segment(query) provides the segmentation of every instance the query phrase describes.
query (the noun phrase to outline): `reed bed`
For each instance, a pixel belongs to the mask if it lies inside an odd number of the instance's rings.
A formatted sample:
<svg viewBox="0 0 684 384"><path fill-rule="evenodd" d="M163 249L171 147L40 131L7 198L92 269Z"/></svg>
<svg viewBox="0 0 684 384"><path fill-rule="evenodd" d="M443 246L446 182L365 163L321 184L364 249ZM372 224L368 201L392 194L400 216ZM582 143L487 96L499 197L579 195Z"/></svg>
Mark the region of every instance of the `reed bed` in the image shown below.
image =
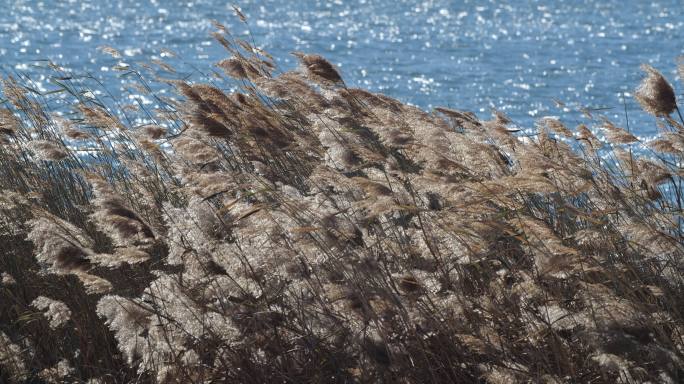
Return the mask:
<svg viewBox="0 0 684 384"><path fill-rule="evenodd" d="M321 56L296 51L300 69L282 72L271 56L217 24L214 36L230 56L213 67L215 82L207 84L157 77L178 96L168 98L151 92L141 69L121 68L160 107L149 110L142 105L108 105L66 76L58 83L70 107L67 112L54 110L52 100L12 77L3 79L4 104L0 116L0 382L139 383L617 383L675 383L684 381L684 300L682 222L684 131L672 85L655 68L644 66L646 76L634 95L659 128L658 137L647 143L595 112L587 111L586 120L573 129L560 116L540 119L533 134L518 128L502 112L485 121L468 112L441 107L428 112L383 95L347 86L337 68ZM174 68L159 61L153 67L169 75Z"/></svg>

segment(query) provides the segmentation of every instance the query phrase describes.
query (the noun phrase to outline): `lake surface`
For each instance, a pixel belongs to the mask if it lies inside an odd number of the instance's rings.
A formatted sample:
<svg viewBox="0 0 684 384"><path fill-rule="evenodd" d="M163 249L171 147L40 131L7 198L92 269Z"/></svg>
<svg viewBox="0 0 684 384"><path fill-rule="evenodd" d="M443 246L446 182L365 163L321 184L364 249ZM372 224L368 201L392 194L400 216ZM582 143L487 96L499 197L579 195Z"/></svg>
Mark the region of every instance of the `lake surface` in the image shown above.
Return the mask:
<svg viewBox="0 0 684 384"><path fill-rule="evenodd" d="M641 78L640 63L650 63L663 72L680 91L684 86L676 78L676 57L684 53L684 7L680 1L611 0L607 1L402 1L392 0L324 1L250 1L236 1L249 20L249 29L257 44L277 57L284 69L296 66L289 52L296 50L319 53L338 64L348 84L381 92L427 109L439 105L474 111L482 117L488 117L492 107L503 111L524 127L532 127L536 119L545 115L558 115L571 126L580 120L579 114L572 112L576 105L598 108L624 125L625 105L632 129L644 136L655 132L654 120L639 112L631 93ZM211 70L211 64L227 56L224 50L208 36L213 29L210 19L217 19L239 36L248 30L234 17L229 1L126 0L108 1L5 0L0 19L0 65L6 73L28 73L41 89L51 89L36 61L48 59L77 73L92 73L118 92L116 72L110 70L118 61L96 49L106 44L122 51L126 62L148 61L159 57L162 47L177 52L187 72ZM554 98L568 103L566 112L555 107Z"/></svg>

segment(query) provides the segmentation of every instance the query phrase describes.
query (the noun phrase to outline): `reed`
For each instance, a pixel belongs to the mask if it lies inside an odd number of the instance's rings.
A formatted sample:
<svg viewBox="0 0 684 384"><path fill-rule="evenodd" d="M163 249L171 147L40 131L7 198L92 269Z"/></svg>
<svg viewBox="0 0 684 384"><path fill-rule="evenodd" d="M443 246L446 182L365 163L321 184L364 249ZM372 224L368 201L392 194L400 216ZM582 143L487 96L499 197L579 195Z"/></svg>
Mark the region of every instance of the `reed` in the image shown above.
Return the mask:
<svg viewBox="0 0 684 384"><path fill-rule="evenodd" d="M441 107L428 112L382 95L348 87L336 67L319 55L296 52L301 68L282 73L270 56L217 24L216 37L231 57L216 65L225 72L212 85L160 79L177 92L175 98L154 97L160 108L108 104L84 94L75 81L61 82L71 113L55 114L50 101L11 77L2 82L6 106L0 113L0 382L167 383L245 382L558 383L672 383L684 381L684 301L682 219L684 123L669 117L677 108L674 87L652 66L634 95L661 128L657 139L645 143L605 117L590 115L573 131L561 117L540 119L536 135L516 128L502 112L485 121L468 112ZM128 78L138 79L137 89L150 90L143 72L129 67ZM230 85L240 86L236 92L223 92Z"/></svg>

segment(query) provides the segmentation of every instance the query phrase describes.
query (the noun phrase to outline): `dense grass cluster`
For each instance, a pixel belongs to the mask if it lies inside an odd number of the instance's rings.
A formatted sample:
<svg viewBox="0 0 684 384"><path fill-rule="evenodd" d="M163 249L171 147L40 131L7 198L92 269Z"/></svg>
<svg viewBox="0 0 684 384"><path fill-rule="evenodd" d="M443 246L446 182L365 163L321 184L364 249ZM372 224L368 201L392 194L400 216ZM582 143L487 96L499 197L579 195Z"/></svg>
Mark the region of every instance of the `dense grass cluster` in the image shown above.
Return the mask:
<svg viewBox="0 0 684 384"><path fill-rule="evenodd" d="M21 82L7 77L2 84L6 101L0 119L0 382L175 383L245 382L536 383L675 383L684 381L684 307L682 219L684 137L672 86L652 67L634 94L659 127L659 136L646 144L603 117L587 111L585 122L572 131L558 118L540 119L536 135L518 131L501 112L484 122L470 113L440 107L430 113L382 95L347 87L335 67L320 56L296 52L301 68L282 73L268 54L232 36L219 24L215 37L232 55L216 65L232 80L218 79L215 85L166 80L179 97L166 98L153 94L141 79L137 87L160 106L154 109L118 104L109 107L65 77L59 82L73 108L67 113L52 112L46 99ZM238 84L235 93L221 90ZM166 62L155 65L172 72Z"/></svg>

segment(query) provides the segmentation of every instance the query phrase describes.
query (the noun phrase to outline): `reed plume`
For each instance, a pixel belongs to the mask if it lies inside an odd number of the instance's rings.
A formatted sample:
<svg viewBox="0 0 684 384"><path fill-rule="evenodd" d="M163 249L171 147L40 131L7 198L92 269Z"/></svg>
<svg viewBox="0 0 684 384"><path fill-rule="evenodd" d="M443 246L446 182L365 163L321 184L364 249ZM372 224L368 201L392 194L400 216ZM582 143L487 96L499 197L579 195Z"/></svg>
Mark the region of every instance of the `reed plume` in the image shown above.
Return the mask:
<svg viewBox="0 0 684 384"><path fill-rule="evenodd" d="M344 83L338 71L334 65L320 55L311 54L307 54L300 52L293 52L292 54L298 59L305 69L307 74L312 81L325 85L340 85Z"/></svg>
<svg viewBox="0 0 684 384"><path fill-rule="evenodd" d="M639 141L637 137L623 129L614 125L613 123L606 119L602 127L606 132L606 137L610 143L619 144L628 144L633 143Z"/></svg>
<svg viewBox="0 0 684 384"><path fill-rule="evenodd" d="M648 75L642 81L634 93L635 97L643 109L647 112L655 116L667 116L674 112L677 107L675 93L673 87L657 69L647 64L643 64L641 68Z"/></svg>
<svg viewBox="0 0 684 384"><path fill-rule="evenodd" d="M50 328L55 329L64 325L71 317L71 312L67 306L63 302L43 296L40 296L32 301L31 305L37 309L43 311L45 316L49 321Z"/></svg>

